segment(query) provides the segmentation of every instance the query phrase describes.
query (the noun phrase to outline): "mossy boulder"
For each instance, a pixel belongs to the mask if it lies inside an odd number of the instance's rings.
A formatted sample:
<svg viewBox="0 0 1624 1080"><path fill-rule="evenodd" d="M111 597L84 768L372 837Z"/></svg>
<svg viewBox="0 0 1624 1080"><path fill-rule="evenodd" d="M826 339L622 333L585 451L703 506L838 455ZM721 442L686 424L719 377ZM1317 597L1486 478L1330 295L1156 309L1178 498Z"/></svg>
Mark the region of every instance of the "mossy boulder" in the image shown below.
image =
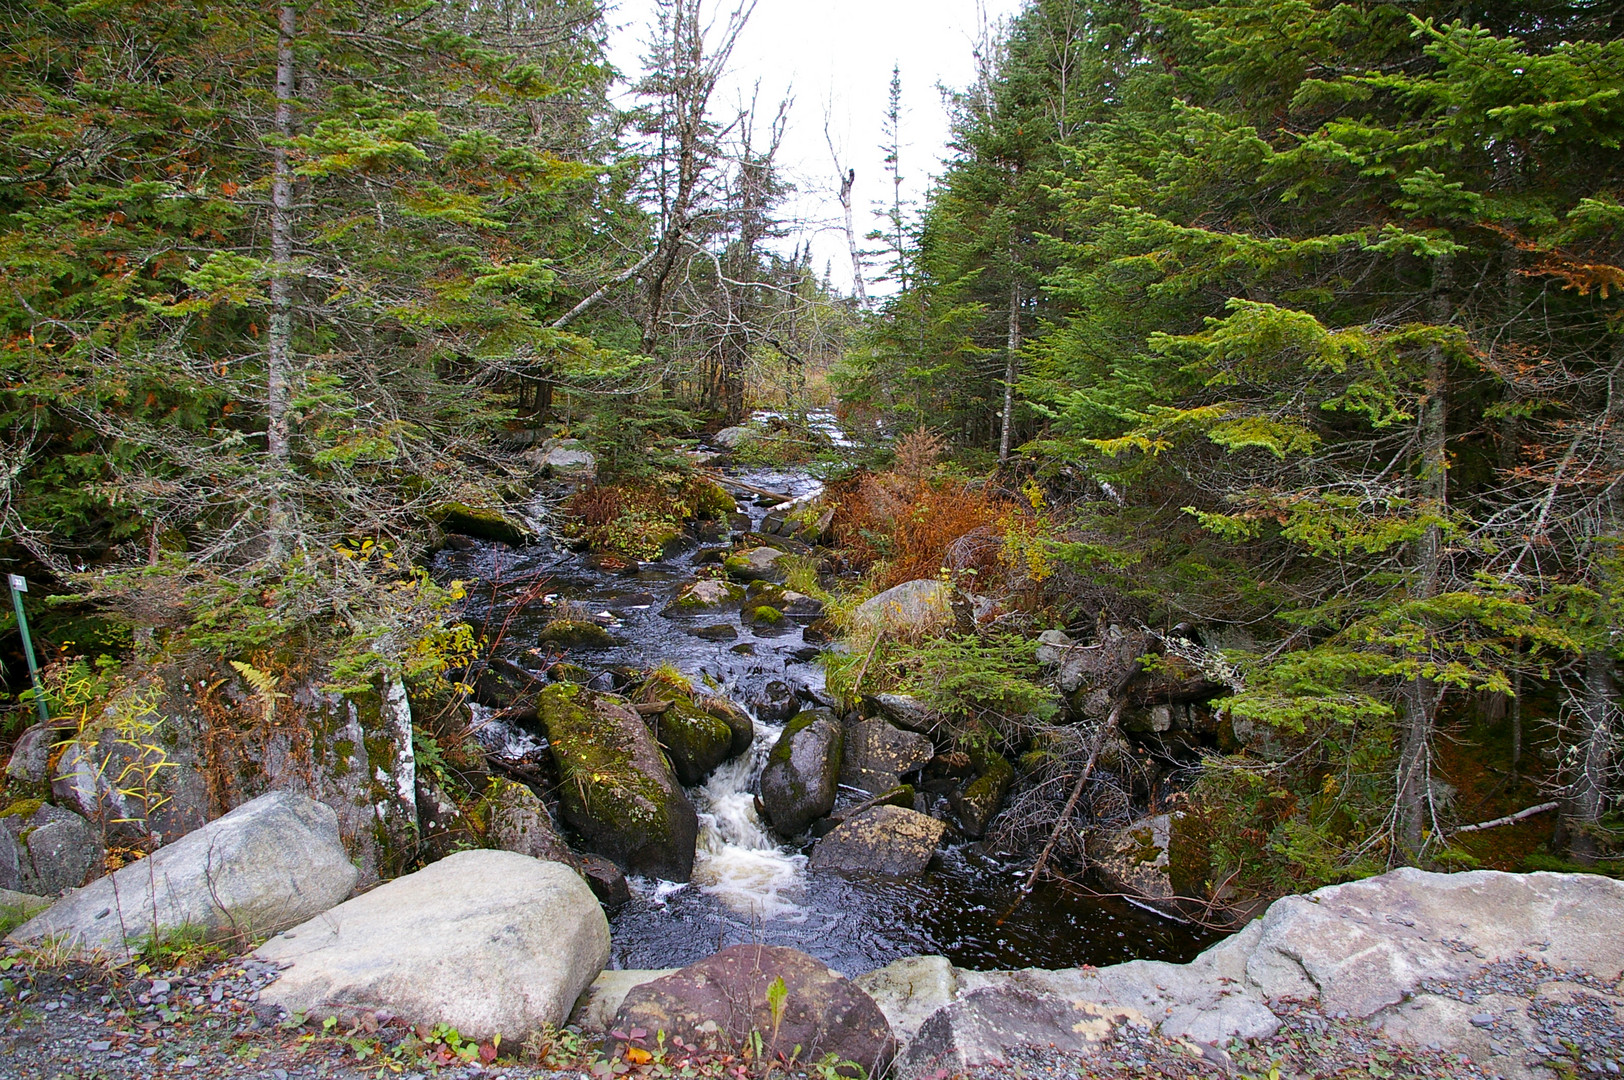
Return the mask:
<svg viewBox="0 0 1624 1080"><path fill-rule="evenodd" d="M726 698L712 695L696 695L694 699L698 706L727 725L731 736L729 758L738 756L749 750L755 739L755 723L745 711Z"/></svg>
<svg viewBox="0 0 1624 1080"><path fill-rule="evenodd" d="M474 507L461 502L449 502L438 505L428 512L428 518L447 532L518 546L526 542L529 535L528 530L500 510Z"/></svg>
<svg viewBox="0 0 1624 1080"><path fill-rule="evenodd" d="M789 722L771 752L760 782L761 802L774 829L784 837L799 835L815 820L831 813L835 803L844 748L844 731L837 717L830 710L818 709L800 713Z"/></svg>
<svg viewBox="0 0 1624 1080"><path fill-rule="evenodd" d="M684 496L692 512L692 518L699 520L723 520L737 511L737 503L734 497L721 485L701 477L694 477L684 488Z"/></svg>
<svg viewBox="0 0 1624 1080"><path fill-rule="evenodd" d="M725 721L700 707L690 698L676 696L666 709L651 717L648 722L658 742L666 751L677 779L685 786L699 785L721 764L732 755L733 733Z"/></svg>
<svg viewBox="0 0 1624 1080"><path fill-rule="evenodd" d="M590 671L583 667L565 662L560 662L552 665L547 671L548 678L554 683L565 682L585 686L590 684L594 677Z"/></svg>
<svg viewBox="0 0 1624 1080"><path fill-rule="evenodd" d="M570 683L548 686L539 697L539 717L548 734L550 750L563 778L559 791L563 818L582 838L588 849L607 857L627 872L683 882L690 880L698 831L697 815L643 719L619 702Z"/></svg>
<svg viewBox="0 0 1624 1080"><path fill-rule="evenodd" d="M786 572L780 564L786 553L771 547L755 547L724 558L723 566L728 575L736 581L747 583L759 581L780 584L786 579Z"/></svg>
<svg viewBox="0 0 1624 1080"><path fill-rule="evenodd" d="M985 836L991 820L1002 807L1014 777L1014 768L1008 760L994 751L989 750L971 755L979 775L951 798L951 803L964 833L975 840Z"/></svg>
<svg viewBox="0 0 1624 1080"><path fill-rule="evenodd" d="M775 627L783 623L785 617L782 612L768 605L761 605L747 610L746 616L751 625L759 627Z"/></svg>
<svg viewBox="0 0 1624 1080"><path fill-rule="evenodd" d="M769 582L758 581L751 584L746 591L745 600L746 606L769 606L786 615L814 618L824 614L825 606L823 602L812 597Z"/></svg>
<svg viewBox="0 0 1624 1080"><path fill-rule="evenodd" d="M604 628L594 623L575 619L561 619L550 622L541 632L538 639L540 644L557 646L563 648L606 649L618 644L617 639Z"/></svg>
<svg viewBox="0 0 1624 1080"><path fill-rule="evenodd" d="M734 583L717 580L701 580L691 585L675 598L661 613L667 616L675 616L710 611L742 603L747 598L744 588Z"/></svg>

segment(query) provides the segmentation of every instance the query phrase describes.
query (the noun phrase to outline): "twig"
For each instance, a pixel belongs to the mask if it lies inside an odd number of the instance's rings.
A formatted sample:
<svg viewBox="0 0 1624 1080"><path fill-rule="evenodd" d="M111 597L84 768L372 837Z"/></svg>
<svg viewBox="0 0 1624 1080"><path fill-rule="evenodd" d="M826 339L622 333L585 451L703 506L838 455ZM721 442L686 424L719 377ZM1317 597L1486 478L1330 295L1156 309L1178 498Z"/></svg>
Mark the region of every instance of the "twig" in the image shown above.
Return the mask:
<svg viewBox="0 0 1624 1080"><path fill-rule="evenodd" d="M1476 832L1514 823L1559 808L1561 804L1555 800L1524 809L1513 814L1480 823L1464 826L1454 830L1455 834Z"/></svg>
<svg viewBox="0 0 1624 1080"><path fill-rule="evenodd" d="M1082 773L1075 784L1048 841L1013 904L997 922L1000 927L1030 894L1071 818L1096 765L1105 740L1116 729L1127 700L1125 695L1119 695L1109 716L1096 735L1089 756Z"/></svg>
<svg viewBox="0 0 1624 1080"><path fill-rule="evenodd" d="M861 684L874 657L884 634L884 629L882 625L876 632L874 640L858 672L852 688L852 698L854 703L861 700Z"/></svg>

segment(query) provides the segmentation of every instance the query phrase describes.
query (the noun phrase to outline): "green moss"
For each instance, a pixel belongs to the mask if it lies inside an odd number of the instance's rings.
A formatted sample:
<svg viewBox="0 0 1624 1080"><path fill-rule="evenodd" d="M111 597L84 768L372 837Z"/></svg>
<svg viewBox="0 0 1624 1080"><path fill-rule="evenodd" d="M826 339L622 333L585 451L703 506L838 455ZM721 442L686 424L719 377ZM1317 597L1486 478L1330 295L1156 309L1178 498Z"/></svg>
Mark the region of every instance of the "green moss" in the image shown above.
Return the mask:
<svg viewBox="0 0 1624 1080"><path fill-rule="evenodd" d="M698 707L691 699L679 697L652 722L653 729L660 744L667 751L672 767L680 782L687 786L698 785L729 756L733 741L733 731L724 720Z"/></svg>
<svg viewBox="0 0 1624 1080"><path fill-rule="evenodd" d="M9 817L17 817L25 820L32 817L44 804L43 799L33 798L14 800L0 812L0 818Z"/></svg>
<svg viewBox="0 0 1624 1080"><path fill-rule="evenodd" d="M615 638L605 629L593 623L569 619L561 619L549 623L538 636L539 643L554 645L566 648L584 647L589 648L606 648L615 645Z"/></svg>
<svg viewBox="0 0 1624 1080"><path fill-rule="evenodd" d="M745 593L747 601L754 605L765 605L776 608L786 607L785 589L778 585L762 581L758 581L750 584Z"/></svg>
<svg viewBox="0 0 1624 1080"><path fill-rule="evenodd" d="M814 711L807 711L799 714L790 720L783 730L769 757L769 764L783 764L789 761L793 737L818 720L824 714Z"/></svg>
<svg viewBox="0 0 1624 1080"><path fill-rule="evenodd" d="M752 610L750 617L753 625L776 626L783 621L784 615L773 607L763 605Z"/></svg>
<svg viewBox="0 0 1624 1080"><path fill-rule="evenodd" d="M669 817L665 792L658 780L637 769L635 751L615 720L602 717L592 708L593 694L574 684L554 684L544 689L538 699L539 716L548 734L550 748L563 776L560 795L567 812L589 818L614 831L630 833L636 830L664 831Z"/></svg>
<svg viewBox="0 0 1624 1080"><path fill-rule="evenodd" d="M428 513L427 517L447 531L517 546L524 543L527 532L499 510L472 507L464 503L450 502L441 504Z"/></svg>

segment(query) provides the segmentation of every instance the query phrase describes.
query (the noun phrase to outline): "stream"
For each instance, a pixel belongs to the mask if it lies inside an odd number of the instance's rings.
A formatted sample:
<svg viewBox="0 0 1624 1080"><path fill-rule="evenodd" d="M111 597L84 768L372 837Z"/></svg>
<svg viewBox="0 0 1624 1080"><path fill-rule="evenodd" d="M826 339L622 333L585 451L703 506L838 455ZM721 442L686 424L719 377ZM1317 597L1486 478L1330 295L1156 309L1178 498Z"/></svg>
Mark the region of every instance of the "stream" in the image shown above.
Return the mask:
<svg viewBox="0 0 1624 1080"><path fill-rule="evenodd" d="M684 967L732 944L762 943L795 947L852 976L914 954L942 954L959 967L981 970L1111 964L1135 958L1186 962L1215 938L1122 902L1074 895L1054 885L1040 886L1001 926L998 921L1014 901L1026 867L993 859L973 844L944 848L925 875L913 880L848 879L809 871L804 851L779 841L759 820L754 804L759 776L781 729L757 719L754 746L689 792L700 817L700 833L692 883L632 880L633 900L611 915L612 968ZM710 611L701 617L667 618L660 611L691 581L699 560L729 545L727 532L629 574L606 573L547 534L520 549L479 541L440 551L431 568L436 579L466 581L469 593L468 620L502 634L496 653L534 670L545 658L531 646L549 619L550 605L533 599L541 589L549 602L566 600L589 610L620 639L614 647L572 651L567 660L595 672L670 664L697 682L745 706L771 681L787 683L809 703L824 689L818 650L803 639L804 620L787 619L775 628L744 625L737 610ZM490 722L490 711L473 706L476 731L491 753L516 758L544 747L537 735ZM726 473L744 484L796 497L815 494L822 485L805 471L754 469ZM691 631L725 625L737 633L734 640L705 640ZM768 509L741 495L741 506L758 526Z"/></svg>

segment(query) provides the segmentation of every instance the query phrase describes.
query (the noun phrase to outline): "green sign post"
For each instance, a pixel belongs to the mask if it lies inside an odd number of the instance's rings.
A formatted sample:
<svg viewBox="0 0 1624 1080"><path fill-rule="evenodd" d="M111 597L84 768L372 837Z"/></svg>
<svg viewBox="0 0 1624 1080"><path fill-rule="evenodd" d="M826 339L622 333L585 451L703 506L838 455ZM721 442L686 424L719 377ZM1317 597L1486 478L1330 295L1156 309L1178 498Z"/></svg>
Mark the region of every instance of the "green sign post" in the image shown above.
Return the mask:
<svg viewBox="0 0 1624 1080"><path fill-rule="evenodd" d="M49 715L44 692L25 614L22 597L28 588L26 578L12 573L9 577L9 584L17 622L35 695L38 714L42 723L49 723Z"/></svg>

